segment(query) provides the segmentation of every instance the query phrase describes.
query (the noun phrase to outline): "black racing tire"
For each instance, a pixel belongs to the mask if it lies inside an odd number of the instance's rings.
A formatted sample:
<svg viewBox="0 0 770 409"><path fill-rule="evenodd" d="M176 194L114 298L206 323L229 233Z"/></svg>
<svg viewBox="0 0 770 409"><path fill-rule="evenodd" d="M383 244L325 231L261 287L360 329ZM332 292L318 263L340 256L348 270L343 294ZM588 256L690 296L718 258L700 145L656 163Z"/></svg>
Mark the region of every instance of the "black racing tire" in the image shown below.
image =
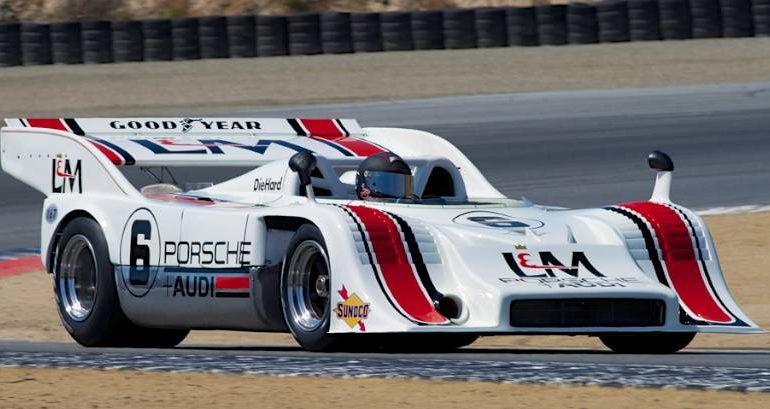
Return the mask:
<svg viewBox="0 0 770 409"><path fill-rule="evenodd" d="M688 346L695 336L696 332L672 332L668 333L634 334L604 335L599 337L603 344L616 353L625 354L669 354L677 352Z"/></svg>
<svg viewBox="0 0 770 409"><path fill-rule="evenodd" d="M56 257L54 269L54 292L58 313L65 328L72 338L81 345L89 347L149 347L160 348L173 347L182 341L189 331L185 330L155 329L138 327L125 316L120 306L115 280L114 267L110 261L106 240L98 222L84 216L72 220L64 227L56 249ZM90 303L85 303L89 311L68 311L73 290L72 283L65 283L61 274L68 274L68 267L62 268L63 261L79 261L81 267L92 269L90 275L94 282L95 292ZM74 288L83 287L87 282L74 285ZM75 252L79 246L81 250L76 254L67 254Z"/></svg>
<svg viewBox="0 0 770 409"><path fill-rule="evenodd" d="M293 336L303 349L314 351L326 351L340 349L343 345L341 336L329 334L331 315L331 291L329 287L331 276L325 241L321 231L313 224L304 224L298 228L288 244L281 277L281 302L285 321ZM324 268L326 276L326 301L317 290L319 277L324 276Z"/></svg>

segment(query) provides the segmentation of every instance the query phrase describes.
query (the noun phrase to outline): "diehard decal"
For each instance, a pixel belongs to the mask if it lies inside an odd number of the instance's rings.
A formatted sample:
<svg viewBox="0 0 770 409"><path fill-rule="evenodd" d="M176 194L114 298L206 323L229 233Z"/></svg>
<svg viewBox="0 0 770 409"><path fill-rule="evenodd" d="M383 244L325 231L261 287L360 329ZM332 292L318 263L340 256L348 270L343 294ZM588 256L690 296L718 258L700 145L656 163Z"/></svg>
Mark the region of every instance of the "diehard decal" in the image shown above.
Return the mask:
<svg viewBox="0 0 770 409"><path fill-rule="evenodd" d="M269 178L255 178L253 189L254 191L263 192L269 192L280 191L282 186L282 182L283 178L281 178L274 180L268 177Z"/></svg>
<svg viewBox="0 0 770 409"><path fill-rule="evenodd" d="M348 292L344 285L338 292L343 301L337 303L335 310L334 310L337 318L343 320L351 329L357 326L361 332L366 332L364 321L368 317L370 310L370 305L362 300L356 293L348 294Z"/></svg>
<svg viewBox="0 0 770 409"><path fill-rule="evenodd" d="M52 186L51 191L54 193L82 193L82 167L81 160L75 160L54 158L52 161Z"/></svg>

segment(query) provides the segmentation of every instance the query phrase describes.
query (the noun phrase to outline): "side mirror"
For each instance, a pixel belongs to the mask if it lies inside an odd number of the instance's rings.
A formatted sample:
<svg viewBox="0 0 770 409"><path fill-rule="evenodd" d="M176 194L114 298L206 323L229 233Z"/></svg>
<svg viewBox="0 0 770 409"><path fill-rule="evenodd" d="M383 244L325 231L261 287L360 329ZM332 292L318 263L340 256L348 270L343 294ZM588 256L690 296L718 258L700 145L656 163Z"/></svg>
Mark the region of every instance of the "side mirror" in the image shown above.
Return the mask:
<svg viewBox="0 0 770 409"><path fill-rule="evenodd" d="M648 163L651 169L659 171L674 171L674 165L672 159L665 153L661 151L656 150L648 155Z"/></svg>
<svg viewBox="0 0 770 409"><path fill-rule="evenodd" d="M315 201L314 193L311 184L311 174L316 168L317 164L317 160L315 156L308 152L301 152L293 155L289 160L289 167L292 171L297 173L299 177L301 186L305 187L308 199Z"/></svg>
<svg viewBox="0 0 770 409"><path fill-rule="evenodd" d="M672 172L674 169L674 165L672 160L665 152L655 150L648 155L648 163L650 168L657 171L655 183L652 195L649 201L663 203L670 203L670 194L672 179Z"/></svg>

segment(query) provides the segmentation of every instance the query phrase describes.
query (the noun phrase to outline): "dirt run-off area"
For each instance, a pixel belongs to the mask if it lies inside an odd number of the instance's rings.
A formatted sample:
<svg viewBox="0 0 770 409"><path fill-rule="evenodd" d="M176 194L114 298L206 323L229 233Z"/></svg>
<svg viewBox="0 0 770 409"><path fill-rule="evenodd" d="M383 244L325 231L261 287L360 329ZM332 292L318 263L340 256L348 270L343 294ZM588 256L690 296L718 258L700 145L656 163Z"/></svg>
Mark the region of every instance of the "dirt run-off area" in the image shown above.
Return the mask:
<svg viewBox="0 0 770 409"><path fill-rule="evenodd" d="M712 232L729 287L737 302L751 318L764 328L770 328L770 272L764 266L770 265L770 244L765 233L770 230L770 212L750 214L710 216L705 218ZM0 339L32 341L72 341L61 325L56 311L50 277L43 271L29 273L0 279ZM531 336L496 336L482 338L471 347L530 348L603 348L599 341L594 337ZM289 334L278 334L219 331L193 331L186 341L185 345L208 344L243 346L276 345L296 345ZM716 334L699 334L690 348L716 348L721 349L770 348L770 335L764 334L742 335Z"/></svg>
<svg viewBox="0 0 770 409"><path fill-rule="evenodd" d="M753 409L770 407L770 394L705 391L526 385L517 385L474 382L396 380L379 379L290 378L184 373L168 373L18 368L2 368L0 372L0 408L11 409L153 408L172 409L207 408L290 408L323 409L330 407L381 408L422 408L465 409L470 407L499 408L600 408L629 409L644 408Z"/></svg>
<svg viewBox="0 0 770 409"><path fill-rule="evenodd" d="M552 90L601 89L764 81L770 80L770 38L744 38L602 44L559 47L516 47L489 49L423 51L238 59L66 66L13 67L0 69L0 117L80 117L92 115L135 116L188 115L246 110L255 106L304 104L320 102L378 100Z"/></svg>

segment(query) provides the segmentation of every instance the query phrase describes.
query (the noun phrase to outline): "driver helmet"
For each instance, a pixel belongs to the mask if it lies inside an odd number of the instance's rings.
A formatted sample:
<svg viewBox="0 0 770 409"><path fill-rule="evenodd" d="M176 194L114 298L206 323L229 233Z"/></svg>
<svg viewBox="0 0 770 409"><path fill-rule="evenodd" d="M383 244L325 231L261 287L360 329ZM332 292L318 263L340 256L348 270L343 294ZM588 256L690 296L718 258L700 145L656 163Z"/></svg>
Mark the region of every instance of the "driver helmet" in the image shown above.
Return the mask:
<svg viewBox="0 0 770 409"><path fill-rule="evenodd" d="M356 174L356 192L359 199L364 200L387 198L407 198L413 196L413 182L410 168L402 158L392 152L382 152L370 156L360 164Z"/></svg>

